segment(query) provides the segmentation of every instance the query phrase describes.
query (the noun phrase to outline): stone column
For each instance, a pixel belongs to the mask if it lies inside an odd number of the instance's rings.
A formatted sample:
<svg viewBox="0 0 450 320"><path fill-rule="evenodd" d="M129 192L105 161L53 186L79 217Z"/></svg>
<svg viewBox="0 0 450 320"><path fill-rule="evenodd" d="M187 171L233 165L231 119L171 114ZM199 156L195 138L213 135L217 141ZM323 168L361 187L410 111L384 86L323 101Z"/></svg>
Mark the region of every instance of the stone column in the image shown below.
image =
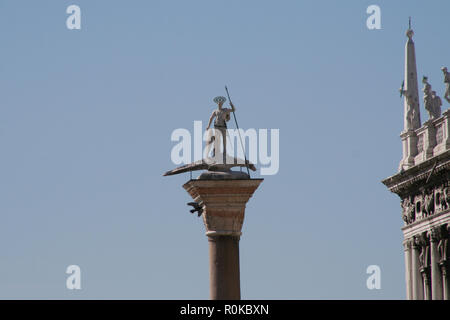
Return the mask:
<svg viewBox="0 0 450 320"><path fill-rule="evenodd" d="M412 267L411 246L412 246L411 239L406 239L403 244L404 245L405 257L405 270L406 290L406 296L408 300L412 300L413 298L412 285L412 274L411 265Z"/></svg>
<svg viewBox="0 0 450 320"><path fill-rule="evenodd" d="M191 196L203 209L203 220L208 238L209 243L210 261L210 298L213 300L237 300L241 298L240 291L239 246L239 241L244 218L246 204L263 179L231 179L226 175L221 176L211 175L202 175L199 179L187 181L183 186Z"/></svg>
<svg viewBox="0 0 450 320"><path fill-rule="evenodd" d="M240 290L240 276L239 253L239 236L208 236L210 259L210 299L215 300L240 299L241 295Z"/></svg>
<svg viewBox="0 0 450 320"><path fill-rule="evenodd" d="M438 246L438 251L440 259L439 264L441 269L443 288L443 300L450 300L450 291L448 275L448 268L449 266L447 257L448 245L448 240L450 228L450 224L442 226L440 240Z"/></svg>
<svg viewBox="0 0 450 320"><path fill-rule="evenodd" d="M423 285L422 276L420 272L420 264L419 257L420 251L419 238L416 236L413 237L411 256L411 264L412 286L413 300L424 300L424 289Z"/></svg>
<svg viewBox="0 0 450 320"><path fill-rule="evenodd" d="M443 300L450 300L450 294L448 281L447 268L447 261L443 260L445 261L441 261L440 265L441 269L443 285Z"/></svg>
<svg viewBox="0 0 450 320"><path fill-rule="evenodd" d="M421 236L420 245L421 243L421 252L419 256L419 260L421 265L420 269L421 275L422 273L424 292L424 300L431 300L431 288L429 272L429 241L428 234L424 232Z"/></svg>
<svg viewBox="0 0 450 320"><path fill-rule="evenodd" d="M431 294L430 281L428 273L428 268L422 268L421 271L423 279L424 287L424 300L431 300Z"/></svg>
<svg viewBox="0 0 450 320"><path fill-rule="evenodd" d="M431 278L432 300L442 300L442 278L439 263L439 256L437 246L439 240L438 235L439 237L439 232L437 228L433 228L430 232L429 235L431 246Z"/></svg>

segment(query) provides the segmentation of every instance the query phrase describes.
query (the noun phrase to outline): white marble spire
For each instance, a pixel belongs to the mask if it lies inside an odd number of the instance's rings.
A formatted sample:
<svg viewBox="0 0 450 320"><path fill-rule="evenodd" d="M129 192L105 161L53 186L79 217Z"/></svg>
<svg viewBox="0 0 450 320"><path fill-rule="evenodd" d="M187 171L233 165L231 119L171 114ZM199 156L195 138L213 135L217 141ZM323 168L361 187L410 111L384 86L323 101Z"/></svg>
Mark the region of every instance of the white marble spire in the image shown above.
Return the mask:
<svg viewBox="0 0 450 320"><path fill-rule="evenodd" d="M404 102L404 131L413 130L417 129L421 127L420 115L417 72L415 51L415 47L412 38L414 33L410 26L406 33L408 39L405 48L405 71L404 88L402 88L402 92L405 97Z"/></svg>

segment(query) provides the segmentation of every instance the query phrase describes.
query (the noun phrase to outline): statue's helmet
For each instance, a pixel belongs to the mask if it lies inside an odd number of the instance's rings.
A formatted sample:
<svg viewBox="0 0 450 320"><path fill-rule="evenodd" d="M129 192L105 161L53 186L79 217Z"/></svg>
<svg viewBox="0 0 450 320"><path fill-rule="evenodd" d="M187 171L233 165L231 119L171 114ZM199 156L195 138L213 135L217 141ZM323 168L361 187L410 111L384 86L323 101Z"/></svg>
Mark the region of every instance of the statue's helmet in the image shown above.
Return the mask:
<svg viewBox="0 0 450 320"><path fill-rule="evenodd" d="M224 103L226 100L226 98L222 96L218 96L214 98L213 101L218 104L220 103Z"/></svg>
<svg viewBox="0 0 450 320"><path fill-rule="evenodd" d="M448 68L447 70L447 67L442 67L441 70L447 72Z"/></svg>

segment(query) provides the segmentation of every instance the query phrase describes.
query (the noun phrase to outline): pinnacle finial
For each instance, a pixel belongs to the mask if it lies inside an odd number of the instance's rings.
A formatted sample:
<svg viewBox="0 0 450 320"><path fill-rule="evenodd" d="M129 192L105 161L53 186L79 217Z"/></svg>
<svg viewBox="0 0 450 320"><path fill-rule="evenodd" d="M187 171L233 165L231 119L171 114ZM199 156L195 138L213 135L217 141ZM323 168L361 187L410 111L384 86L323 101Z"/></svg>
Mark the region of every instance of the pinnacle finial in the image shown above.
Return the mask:
<svg viewBox="0 0 450 320"><path fill-rule="evenodd" d="M409 17L409 27L406 33L406 34L409 39L413 39L412 38L414 34L414 33L411 26L411 17Z"/></svg>

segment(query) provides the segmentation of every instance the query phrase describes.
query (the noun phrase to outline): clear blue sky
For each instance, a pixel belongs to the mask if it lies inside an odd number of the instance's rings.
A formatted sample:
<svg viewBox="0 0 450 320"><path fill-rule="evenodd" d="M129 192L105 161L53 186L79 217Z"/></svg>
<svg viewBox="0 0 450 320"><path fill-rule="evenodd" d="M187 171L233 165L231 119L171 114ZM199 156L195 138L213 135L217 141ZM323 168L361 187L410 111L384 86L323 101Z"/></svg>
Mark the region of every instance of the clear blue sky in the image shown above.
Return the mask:
<svg viewBox="0 0 450 320"><path fill-rule="evenodd" d="M403 79L405 33L409 16L413 17L419 77L425 74L441 97L444 88L440 66L450 64L450 44L448 38L450 2L446 1L217 1L104 1L38 1L0 0L0 298L63 298L208 299L208 245L202 221L188 212L189 195L181 187L189 175L162 177L162 173L174 167L170 160L171 134L175 128L192 129L194 119L206 122L214 106L212 97L224 94L223 85L230 86L241 128L280 128L280 169L277 175L267 177L247 206L241 246L241 296L246 299L405 299L404 265L399 197L390 193L380 181L396 172L401 155L400 133L402 129L403 104L397 91ZM67 265L78 264L82 271L82 291L69 291L65 287ZM66 28L66 8L75 3L82 9L82 30L73 32ZM381 266L381 291L366 289L366 267L373 264ZM366 8L373 3L381 7L382 30L368 30ZM427 118L422 106L422 120Z"/></svg>

